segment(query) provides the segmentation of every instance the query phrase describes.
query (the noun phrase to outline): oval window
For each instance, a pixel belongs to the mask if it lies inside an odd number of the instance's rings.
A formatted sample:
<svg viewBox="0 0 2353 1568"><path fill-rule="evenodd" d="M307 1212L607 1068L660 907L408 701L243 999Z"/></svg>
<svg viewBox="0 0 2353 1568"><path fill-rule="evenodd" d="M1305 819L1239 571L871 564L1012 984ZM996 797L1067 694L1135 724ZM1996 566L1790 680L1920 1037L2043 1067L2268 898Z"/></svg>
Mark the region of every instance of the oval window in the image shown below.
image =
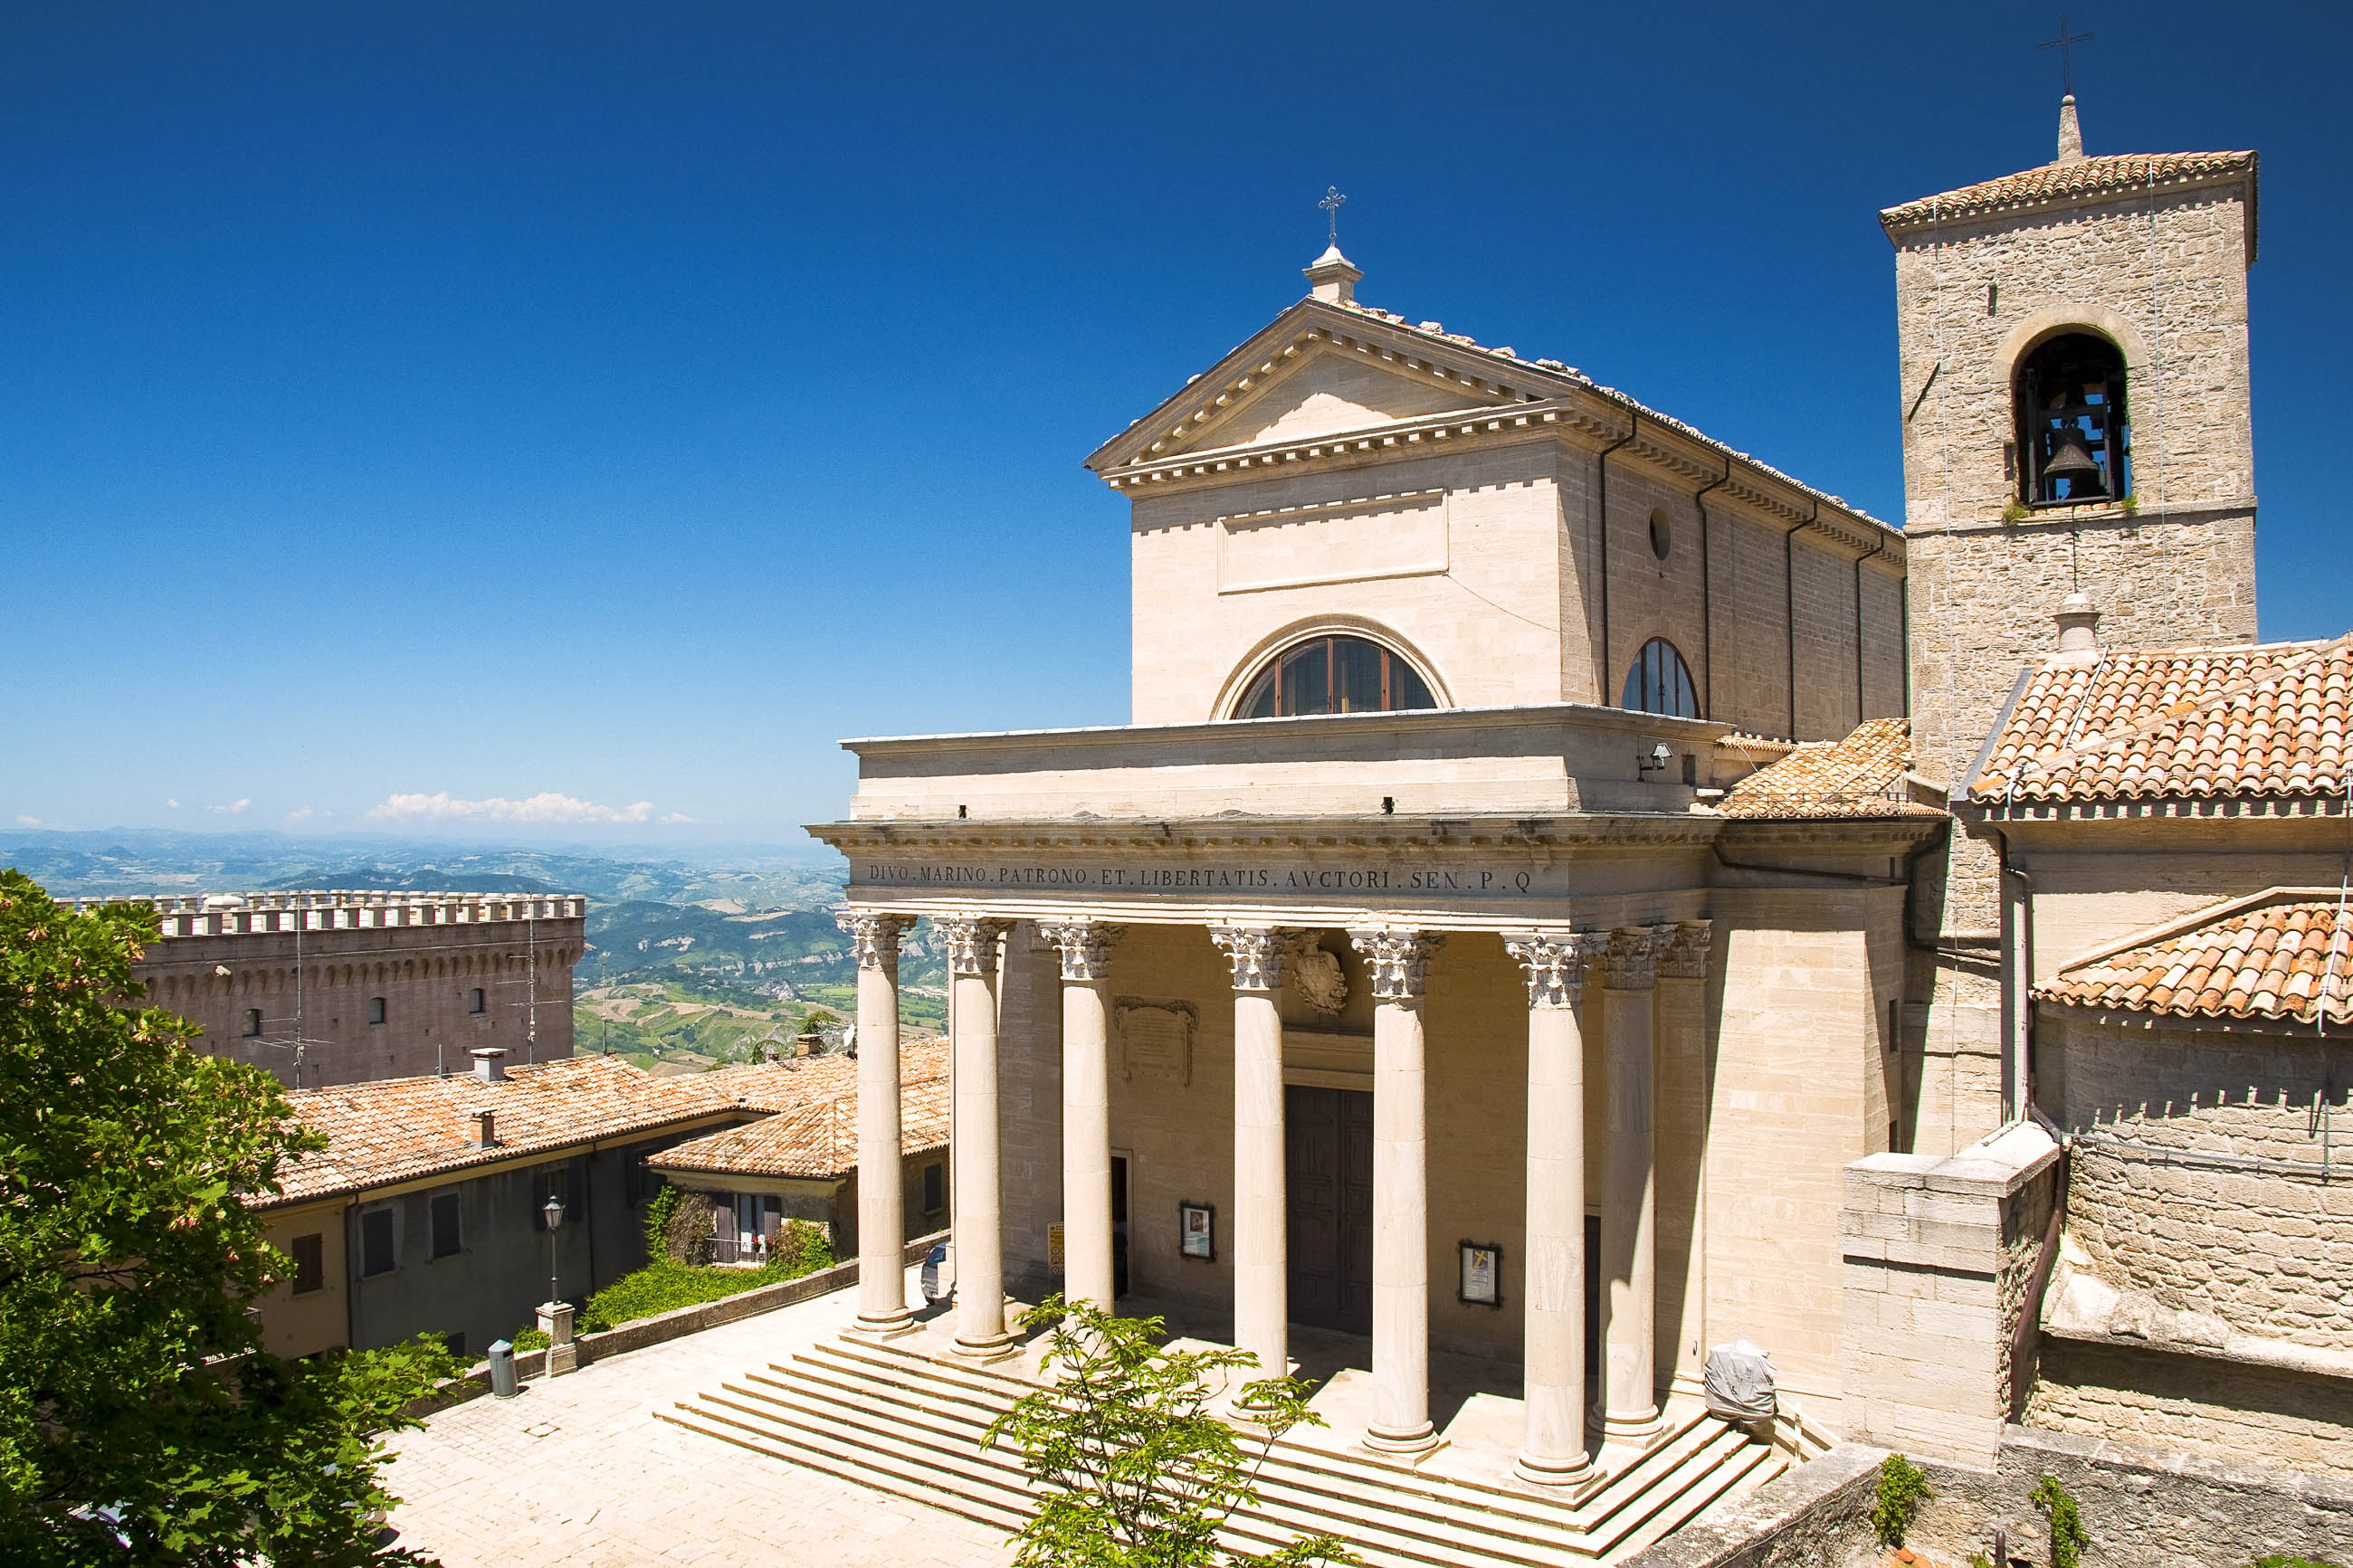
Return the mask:
<svg viewBox="0 0 2353 1568"><path fill-rule="evenodd" d="M1286 649L1267 663L1247 687L1232 716L1240 719L1432 709L1438 706L1426 682L1403 658L1367 638L1333 634L1314 637Z"/></svg>
<svg viewBox="0 0 2353 1568"><path fill-rule="evenodd" d="M1668 521L1662 510L1655 510L1650 514L1649 528L1649 539L1654 556L1662 561L1668 557L1672 542Z"/></svg>

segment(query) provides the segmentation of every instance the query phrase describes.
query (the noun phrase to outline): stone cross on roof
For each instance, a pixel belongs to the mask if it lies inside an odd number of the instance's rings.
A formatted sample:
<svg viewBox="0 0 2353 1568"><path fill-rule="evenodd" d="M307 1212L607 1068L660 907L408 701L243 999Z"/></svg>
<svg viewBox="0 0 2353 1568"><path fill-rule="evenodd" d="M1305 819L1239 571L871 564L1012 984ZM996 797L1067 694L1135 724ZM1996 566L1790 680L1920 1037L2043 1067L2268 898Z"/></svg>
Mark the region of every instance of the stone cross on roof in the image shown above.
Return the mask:
<svg viewBox="0 0 2353 1568"><path fill-rule="evenodd" d="M1316 204L1327 213L1327 241L1336 248L1336 216L1338 208L1348 199L1344 194L1338 192L1335 185L1327 187L1327 194Z"/></svg>

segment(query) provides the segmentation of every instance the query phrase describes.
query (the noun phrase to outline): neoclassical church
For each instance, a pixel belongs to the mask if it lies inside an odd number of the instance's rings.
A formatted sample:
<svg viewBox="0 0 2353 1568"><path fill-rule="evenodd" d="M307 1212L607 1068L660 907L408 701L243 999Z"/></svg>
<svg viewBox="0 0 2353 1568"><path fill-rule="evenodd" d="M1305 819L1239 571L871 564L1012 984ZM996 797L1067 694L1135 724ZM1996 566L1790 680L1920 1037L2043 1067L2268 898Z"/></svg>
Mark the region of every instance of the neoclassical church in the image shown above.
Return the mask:
<svg viewBox="0 0 2353 1568"><path fill-rule="evenodd" d="M2164 1249L2228 1247L2223 1190L2163 1156L2245 1139L2230 1203L2276 1184L2274 1231L2342 1246L2340 1200L2302 1181L2304 1119L2343 1098L2309 1037L2337 995L2311 963L2295 995L2162 1007L2189 982L2153 951L2293 912L2323 944L2344 847L2345 644L2256 646L2245 274L2256 247L2253 153L2086 156L2069 99L2052 163L1882 213L1897 266L1901 353L1888 407L1908 485L1901 530L1575 370L1366 303L1337 244L1313 262L1303 296L1085 459L1131 509L1133 721L1120 727L854 740L860 780L846 816L811 829L848 857L862 1042L892 1037L900 933L926 918L951 952L955 1306L917 1328L890 1241L901 1203L886 1174L863 1185L863 1342L831 1375L871 1394L798 1426L817 1459L897 1490L930 1482L987 1518L987 1477L860 1414L888 1399L903 1424L1021 1375L1008 1304L1061 1290L1314 1375L1327 1428L1268 1474L1273 1523L1338 1520L1372 1562L1446 1562L1451 1528L1494 1562L1612 1559L1848 1438L1986 1468L2027 1429L2128 1424L2153 1444L2245 1442L2291 1466L2340 1466L2351 1324L2330 1286L2288 1269L2251 1289ZM1746 1428L1704 1414L1710 1352L1743 1340L1770 1359L1777 1415ZM861 1142L896 1144L896 1052L861 1052ZM2119 1309L2229 1319L2202 1363L2197 1331L2132 1340ZM2229 1393L2249 1367L2285 1384L2267 1413Z"/></svg>

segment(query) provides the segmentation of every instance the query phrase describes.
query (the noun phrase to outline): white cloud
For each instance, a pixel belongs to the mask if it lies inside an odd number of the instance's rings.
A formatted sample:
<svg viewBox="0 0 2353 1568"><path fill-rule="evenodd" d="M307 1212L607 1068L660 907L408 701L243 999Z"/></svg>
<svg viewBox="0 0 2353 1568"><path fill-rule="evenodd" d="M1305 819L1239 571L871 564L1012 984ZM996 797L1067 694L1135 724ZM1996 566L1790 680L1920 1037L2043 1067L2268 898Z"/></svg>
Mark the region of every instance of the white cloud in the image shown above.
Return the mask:
<svg viewBox="0 0 2353 1568"><path fill-rule="evenodd" d="M241 798L231 804L212 805L206 808L210 812L220 815L237 815L245 811L252 804L249 798Z"/></svg>
<svg viewBox="0 0 2353 1568"><path fill-rule="evenodd" d="M286 814L286 820L292 822L305 822L320 816L332 817L332 812L321 813L306 805Z"/></svg>
<svg viewBox="0 0 2353 1568"><path fill-rule="evenodd" d="M33 816L19 814L16 819L17 825L26 827L37 827L42 826L42 820Z"/></svg>
<svg viewBox="0 0 2353 1568"><path fill-rule="evenodd" d="M170 808L177 809L181 804L174 798L167 798L165 805Z"/></svg>
<svg viewBox="0 0 2353 1568"><path fill-rule="evenodd" d="M478 800L454 798L445 791L433 794L395 794L366 812L369 817L575 824L592 823L644 823L653 820L652 804L644 800L618 809L550 791L518 801L494 796Z"/></svg>
<svg viewBox="0 0 2353 1568"><path fill-rule="evenodd" d="M694 819L682 813L672 812L665 815L659 818L661 823L671 824L691 823Z"/></svg>

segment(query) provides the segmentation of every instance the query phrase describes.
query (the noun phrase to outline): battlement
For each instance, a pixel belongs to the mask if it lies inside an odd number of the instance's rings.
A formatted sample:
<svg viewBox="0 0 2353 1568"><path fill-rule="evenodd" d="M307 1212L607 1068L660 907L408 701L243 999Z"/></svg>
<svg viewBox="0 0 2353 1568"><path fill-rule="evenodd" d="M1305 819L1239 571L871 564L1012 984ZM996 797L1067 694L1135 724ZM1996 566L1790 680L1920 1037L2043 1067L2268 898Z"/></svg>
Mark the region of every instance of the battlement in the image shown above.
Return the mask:
<svg viewBox="0 0 2353 1568"><path fill-rule="evenodd" d="M133 903L154 908L162 938L388 929L585 919L587 899L579 895L508 895L395 890L329 889L163 896L150 899L93 898L73 900L77 912L111 904Z"/></svg>

